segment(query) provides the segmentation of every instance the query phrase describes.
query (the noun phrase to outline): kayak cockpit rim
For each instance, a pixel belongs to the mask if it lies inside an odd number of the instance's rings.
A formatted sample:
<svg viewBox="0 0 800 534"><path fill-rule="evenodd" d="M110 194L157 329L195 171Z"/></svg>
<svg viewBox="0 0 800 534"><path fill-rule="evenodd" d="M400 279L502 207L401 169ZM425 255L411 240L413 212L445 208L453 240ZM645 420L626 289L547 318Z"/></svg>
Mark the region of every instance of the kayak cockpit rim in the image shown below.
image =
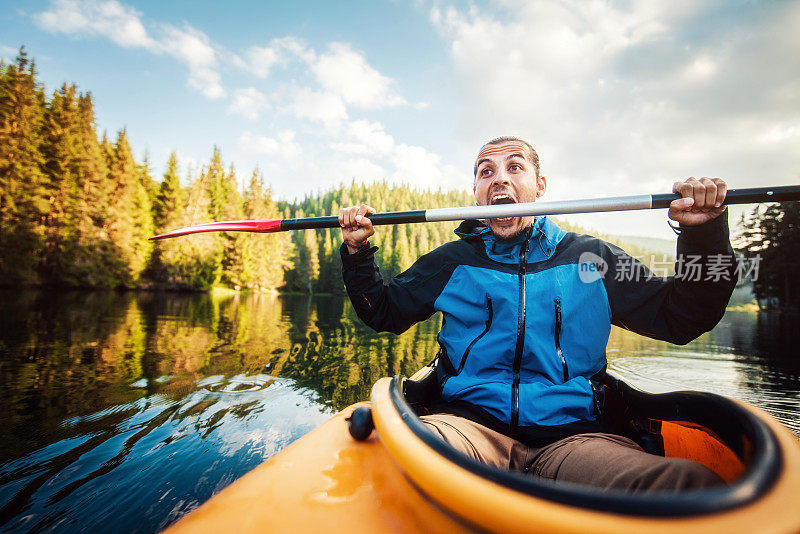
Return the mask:
<svg viewBox="0 0 800 534"><path fill-rule="evenodd" d="M613 490L602 490L583 485L552 481L494 467L476 460L457 450L438 436L423 423L403 395L403 378L394 376L389 386L389 397L394 408L412 433L434 451L459 467L492 482L533 497L579 508L635 516L666 517L685 517L716 513L741 507L758 499L771 489L781 473L783 460L776 436L766 423L738 404L721 396L710 393L690 392L651 394L641 392L614 378L621 385L625 386L625 395L641 395L657 415L667 420L686 421L681 416L681 408L692 404L694 413L713 407L718 424L709 426L710 430L726 438L726 444L739 455L750 453L746 468L742 476L725 486L674 493L667 492L642 494ZM735 440L736 434L744 439Z"/></svg>

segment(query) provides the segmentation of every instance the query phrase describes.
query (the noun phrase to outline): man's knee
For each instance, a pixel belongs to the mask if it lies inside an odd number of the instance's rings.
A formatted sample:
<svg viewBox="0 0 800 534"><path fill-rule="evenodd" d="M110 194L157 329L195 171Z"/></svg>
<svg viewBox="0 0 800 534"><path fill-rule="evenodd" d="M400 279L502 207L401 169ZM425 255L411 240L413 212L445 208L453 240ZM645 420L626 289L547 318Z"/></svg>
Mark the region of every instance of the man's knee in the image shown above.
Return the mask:
<svg viewBox="0 0 800 534"><path fill-rule="evenodd" d="M439 415L435 415L421 416L421 421L431 430L454 448L475 459L481 459L480 454L475 445L453 421Z"/></svg>
<svg viewBox="0 0 800 534"><path fill-rule="evenodd" d="M632 441L620 436L604 434L585 434L571 437L544 448L535 461L532 472L546 478L581 483L597 487L635 491L676 491L702 488L723 484L722 480L712 471L699 463L676 458L667 458L646 453Z"/></svg>
<svg viewBox="0 0 800 534"><path fill-rule="evenodd" d="M725 484L715 472L703 465L693 461L677 458L664 458L662 462L644 471L639 482L639 489L650 491L679 491L706 488Z"/></svg>
<svg viewBox="0 0 800 534"><path fill-rule="evenodd" d="M431 414L420 418L426 425L451 446L474 459L502 469L509 469L510 466L523 463L526 447L520 447L520 443L513 439L467 419L448 414Z"/></svg>

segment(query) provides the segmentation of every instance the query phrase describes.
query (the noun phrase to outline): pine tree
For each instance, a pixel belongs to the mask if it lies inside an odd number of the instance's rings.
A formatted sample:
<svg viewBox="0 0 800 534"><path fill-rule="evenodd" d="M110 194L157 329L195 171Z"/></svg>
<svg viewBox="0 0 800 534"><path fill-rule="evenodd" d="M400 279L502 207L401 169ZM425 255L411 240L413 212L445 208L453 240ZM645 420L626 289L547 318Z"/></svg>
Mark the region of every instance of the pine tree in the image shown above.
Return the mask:
<svg viewBox="0 0 800 534"><path fill-rule="evenodd" d="M138 175L143 186L147 194L151 208L153 208L160 191L160 184L152 178L152 167L150 162L149 151L146 150L141 164L136 165Z"/></svg>
<svg viewBox="0 0 800 534"><path fill-rule="evenodd" d="M231 211L231 197L236 194L236 187L235 180L232 184L227 175L226 175L219 148L214 146L213 154L208 166L203 174L210 202L209 210L211 219L215 221L230 220L228 217Z"/></svg>
<svg viewBox="0 0 800 534"><path fill-rule="evenodd" d="M293 262L295 266L297 284L297 288L310 294L314 292L317 285L320 267L319 256L319 246L315 230L304 230L295 233L295 241L297 249L296 260Z"/></svg>
<svg viewBox="0 0 800 534"><path fill-rule="evenodd" d="M740 222L741 228L737 243L742 251L750 261L756 261L758 266L757 276L752 279L754 291L762 306L770 308L775 306L800 309L800 270L795 263L800 254L800 202L787 202L780 204L770 204L763 208L759 206L747 217L743 216Z"/></svg>
<svg viewBox="0 0 800 534"><path fill-rule="evenodd" d="M154 202L154 222L159 233L177 228L177 224L183 221L183 211L185 196L179 177L177 155L173 150L167 164L167 169L165 173Z"/></svg>
<svg viewBox="0 0 800 534"><path fill-rule="evenodd" d="M159 240L155 244L152 276L158 285L172 289L209 289L219 282L221 270L221 237L215 233L204 233L177 239ZM196 179L191 180L187 189L180 188L177 159L173 154L162 184L157 211L161 220L160 232L211 221L210 211L211 201L207 192L205 169Z"/></svg>
<svg viewBox="0 0 800 534"><path fill-rule="evenodd" d="M334 249L331 229L317 231L320 235L319 251L319 272L317 286L319 292L334 292L338 289L340 277L340 266L337 270L337 262L334 256Z"/></svg>
<svg viewBox="0 0 800 534"><path fill-rule="evenodd" d="M284 274L289 265L289 259L293 253L293 246L287 234L282 232L274 234L245 234L242 245L245 251L243 259L247 266L247 270L250 275L248 287L258 290L274 290L284 285ZM244 216L249 220L275 219L281 217L271 197L271 189L264 188L263 179L256 168L252 175L245 199Z"/></svg>
<svg viewBox="0 0 800 534"><path fill-rule="evenodd" d="M113 192L109 208L109 235L119 248L120 256L116 269L116 274L122 284L129 287L137 285L141 275L149 263L152 246L148 239L153 235L152 211L148 195L141 174L137 169L127 138L126 130L121 130L114 145L109 170L109 176L113 185Z"/></svg>
<svg viewBox="0 0 800 534"><path fill-rule="evenodd" d="M164 287L200 289L219 283L257 289L291 288L306 291L340 291L340 231L331 229L270 235L206 234L159 242L154 253L148 240L156 228L160 231L216 220L335 215L341 207L364 202L384 211L471 204L472 198L467 191L422 191L384 181L371 184L356 182L308 195L298 202L274 201L256 170L243 197L233 167L226 171L218 148L197 179L187 178L188 188L181 187L177 158L173 153L160 186L152 179L148 155L139 163L134 159L124 129L113 145L105 134L98 144L91 95L79 95L74 85L64 84L47 103L43 88L35 81L35 69L22 49L14 65L0 64L0 283L45 282L62 285L111 286L141 286L155 282ZM799 292L790 259L798 256L796 233L798 214L795 205L783 208L773 206L747 223L747 252L772 255L760 290L762 294L779 296L786 305L797 302ZM376 257L386 279L407 268L418 256L454 238L452 231L457 222L379 228L371 243L379 247Z"/></svg>
<svg viewBox="0 0 800 534"><path fill-rule="evenodd" d="M41 151L41 130L45 108L45 99L41 87L36 83L34 65L28 61L26 53L22 47L14 64L0 70L0 284L37 283L36 265L44 245L44 220L50 212L45 179L42 172L43 158Z"/></svg>
<svg viewBox="0 0 800 534"><path fill-rule="evenodd" d="M219 149L215 146L211 161L204 174L204 179L210 201L210 212L211 220L218 221L243 219L243 202L237 186L236 172L232 166L226 174ZM247 286L249 275L242 259L243 246L242 241L244 236L238 232L226 233L221 236L222 251L221 258L221 283L230 286Z"/></svg>
<svg viewBox="0 0 800 534"><path fill-rule="evenodd" d="M54 93L45 114L42 150L44 157L44 169L51 205L50 211L45 220L46 240L40 263L40 272L46 282L58 285L81 285L82 259L80 252L80 213L83 185L79 136L79 117L75 85L64 85Z"/></svg>
<svg viewBox="0 0 800 534"><path fill-rule="evenodd" d="M112 184L108 176L108 170L102 148L98 141L91 95L87 93L78 97L78 121L76 137L82 188L78 210L79 249L78 260L85 265L82 275L84 285L95 287L112 287L118 282L113 274L113 267L119 254L116 244L111 241L108 230L108 208Z"/></svg>

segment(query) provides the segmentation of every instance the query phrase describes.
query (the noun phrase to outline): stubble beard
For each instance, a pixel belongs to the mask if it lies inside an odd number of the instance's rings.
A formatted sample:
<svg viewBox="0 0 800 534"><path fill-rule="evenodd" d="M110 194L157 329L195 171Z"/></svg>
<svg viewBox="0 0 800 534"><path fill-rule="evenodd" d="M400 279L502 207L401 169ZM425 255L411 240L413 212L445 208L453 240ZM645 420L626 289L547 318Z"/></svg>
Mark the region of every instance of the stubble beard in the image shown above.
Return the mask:
<svg viewBox="0 0 800 534"><path fill-rule="evenodd" d="M500 226L493 222L495 220L491 219L487 222L490 229L498 240L503 241L511 241L516 239L532 225L535 218L531 216L529 217L514 218L511 226Z"/></svg>

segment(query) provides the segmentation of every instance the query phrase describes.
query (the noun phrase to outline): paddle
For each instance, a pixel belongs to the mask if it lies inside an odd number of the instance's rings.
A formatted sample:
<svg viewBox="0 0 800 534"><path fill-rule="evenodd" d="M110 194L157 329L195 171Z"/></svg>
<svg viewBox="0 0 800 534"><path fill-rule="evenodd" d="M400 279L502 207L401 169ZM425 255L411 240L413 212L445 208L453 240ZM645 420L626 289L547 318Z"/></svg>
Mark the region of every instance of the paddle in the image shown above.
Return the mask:
<svg viewBox="0 0 800 534"><path fill-rule="evenodd" d="M667 193L663 194L600 198L566 201L540 202L476 206L376 213L368 216L374 225L381 225L475 219L599 212L668 208L672 201L681 197L677 194ZM154 240L198 233L218 231L237 231L265 233L304 229L329 228L339 227L338 216L322 216L305 218L287 219L213 222L182 228L149 238ZM727 190L725 205L800 200L800 185L753 188Z"/></svg>

